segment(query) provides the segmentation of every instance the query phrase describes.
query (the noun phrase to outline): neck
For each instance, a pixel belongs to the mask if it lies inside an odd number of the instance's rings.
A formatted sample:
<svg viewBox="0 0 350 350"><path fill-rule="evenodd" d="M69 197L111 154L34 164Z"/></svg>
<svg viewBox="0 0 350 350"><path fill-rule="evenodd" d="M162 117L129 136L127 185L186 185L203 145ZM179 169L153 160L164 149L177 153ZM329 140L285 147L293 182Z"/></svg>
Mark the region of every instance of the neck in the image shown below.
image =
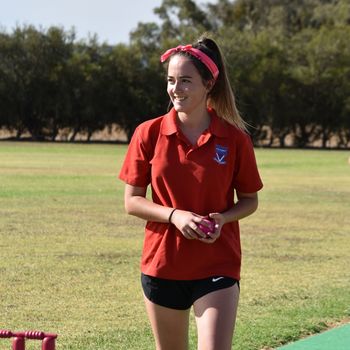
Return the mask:
<svg viewBox="0 0 350 350"><path fill-rule="evenodd" d="M210 116L206 108L203 110L189 114L178 112L178 120L181 126L185 128L192 129L205 129L209 126L210 122Z"/></svg>

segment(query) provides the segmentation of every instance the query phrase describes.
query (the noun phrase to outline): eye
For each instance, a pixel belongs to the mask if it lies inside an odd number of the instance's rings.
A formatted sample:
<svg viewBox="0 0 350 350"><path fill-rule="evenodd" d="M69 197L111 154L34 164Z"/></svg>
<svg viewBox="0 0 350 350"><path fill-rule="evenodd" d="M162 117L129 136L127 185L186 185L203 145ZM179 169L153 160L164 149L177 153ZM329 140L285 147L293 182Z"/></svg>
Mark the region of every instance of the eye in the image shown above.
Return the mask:
<svg viewBox="0 0 350 350"><path fill-rule="evenodd" d="M174 83L174 79L170 77L169 78L168 76L167 81L169 84L173 84Z"/></svg>

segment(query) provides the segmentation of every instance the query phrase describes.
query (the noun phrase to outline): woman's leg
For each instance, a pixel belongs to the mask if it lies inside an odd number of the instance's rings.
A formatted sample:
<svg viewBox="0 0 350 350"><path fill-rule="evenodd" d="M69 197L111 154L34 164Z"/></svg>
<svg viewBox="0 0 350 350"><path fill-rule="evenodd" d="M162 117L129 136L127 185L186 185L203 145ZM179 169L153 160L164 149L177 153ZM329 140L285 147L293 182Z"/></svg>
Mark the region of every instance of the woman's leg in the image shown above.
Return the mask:
<svg viewBox="0 0 350 350"><path fill-rule="evenodd" d="M145 297L144 297L146 308L156 343L156 350L188 350L188 339L189 317L190 309L186 310L178 310L164 307L153 303Z"/></svg>
<svg viewBox="0 0 350 350"><path fill-rule="evenodd" d="M194 308L198 332L198 350L231 350L232 344L232 340L234 329L237 311L239 296L239 288L237 282L234 286L209 293L195 301Z"/></svg>

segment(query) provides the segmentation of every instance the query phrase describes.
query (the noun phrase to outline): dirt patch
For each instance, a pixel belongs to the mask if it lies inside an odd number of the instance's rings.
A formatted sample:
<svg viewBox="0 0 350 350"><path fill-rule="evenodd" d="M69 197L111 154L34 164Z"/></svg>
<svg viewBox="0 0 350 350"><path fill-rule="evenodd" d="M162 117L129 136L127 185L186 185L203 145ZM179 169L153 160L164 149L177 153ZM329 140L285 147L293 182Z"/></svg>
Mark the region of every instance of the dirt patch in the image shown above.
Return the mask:
<svg viewBox="0 0 350 350"><path fill-rule="evenodd" d="M328 330L344 325L350 323L350 317L346 318L340 321L330 323L326 323L327 325L327 329L324 331Z"/></svg>

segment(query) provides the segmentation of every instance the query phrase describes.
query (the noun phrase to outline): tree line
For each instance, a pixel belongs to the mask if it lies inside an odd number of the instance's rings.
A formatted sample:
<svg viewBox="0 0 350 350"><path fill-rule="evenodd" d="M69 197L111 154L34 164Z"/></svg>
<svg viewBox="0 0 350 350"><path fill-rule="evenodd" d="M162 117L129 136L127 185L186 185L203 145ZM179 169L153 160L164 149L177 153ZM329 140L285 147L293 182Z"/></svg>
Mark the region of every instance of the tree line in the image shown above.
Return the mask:
<svg viewBox="0 0 350 350"><path fill-rule="evenodd" d="M331 139L336 147L349 147L350 141L350 0L238 0L234 1L224 0L198 5L193 0L163 0L162 4L153 10L159 17L159 23L140 23L131 34L129 44L111 45L99 42L96 36L77 42L74 30L67 31L62 27L38 28L31 26L16 27L11 33L0 31L0 127L15 132L18 139L27 131L36 140L55 140L62 129L69 130L72 142L78 133L85 133L88 141L95 132L117 124L130 138L136 126L142 121L166 113L169 99L166 94L166 74L159 61L160 54L170 47L192 42L206 31L220 43L226 59L230 78L236 94L239 109L251 127L250 131L255 144L286 146L305 147L318 143L323 147L329 147Z"/></svg>

